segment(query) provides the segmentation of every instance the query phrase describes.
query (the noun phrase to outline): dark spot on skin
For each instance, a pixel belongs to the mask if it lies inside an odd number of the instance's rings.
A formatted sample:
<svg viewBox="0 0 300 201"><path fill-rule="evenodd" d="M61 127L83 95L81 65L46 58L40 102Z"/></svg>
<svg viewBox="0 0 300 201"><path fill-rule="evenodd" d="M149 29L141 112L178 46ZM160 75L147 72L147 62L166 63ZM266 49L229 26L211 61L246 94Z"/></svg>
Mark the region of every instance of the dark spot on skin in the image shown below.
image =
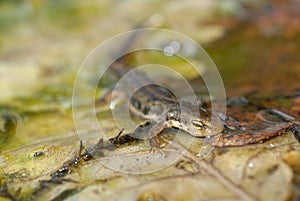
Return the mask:
<svg viewBox="0 0 300 201"><path fill-rule="evenodd" d="M168 121L169 120L181 121L181 116L180 111L175 110L171 110L169 111L168 111L166 120Z"/></svg>
<svg viewBox="0 0 300 201"><path fill-rule="evenodd" d="M131 98L131 102L134 107L139 110L141 109L141 103L134 98Z"/></svg>
<svg viewBox="0 0 300 201"><path fill-rule="evenodd" d="M142 110L143 114L147 115L148 114L149 114L150 109L148 107L144 107Z"/></svg>

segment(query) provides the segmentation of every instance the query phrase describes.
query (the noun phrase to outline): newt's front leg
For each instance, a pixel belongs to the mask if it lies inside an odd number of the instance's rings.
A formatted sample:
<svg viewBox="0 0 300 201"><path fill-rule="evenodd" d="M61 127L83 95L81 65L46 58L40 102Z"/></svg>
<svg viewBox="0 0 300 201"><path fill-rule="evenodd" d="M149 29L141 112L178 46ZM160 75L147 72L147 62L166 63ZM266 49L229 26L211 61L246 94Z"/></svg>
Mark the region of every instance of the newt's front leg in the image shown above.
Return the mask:
<svg viewBox="0 0 300 201"><path fill-rule="evenodd" d="M113 144L117 147L121 146L125 144L131 144L132 142L136 142L142 140L149 140L150 146L150 152L153 152L155 148L156 149L162 153L164 155L161 150L162 146L163 147L164 143L162 143L158 135L163 129L165 129L166 125L165 121L161 121L157 122L153 121L146 121L145 123L140 125L131 133L126 134L122 135L121 136L121 132L117 137L109 139L109 142Z"/></svg>

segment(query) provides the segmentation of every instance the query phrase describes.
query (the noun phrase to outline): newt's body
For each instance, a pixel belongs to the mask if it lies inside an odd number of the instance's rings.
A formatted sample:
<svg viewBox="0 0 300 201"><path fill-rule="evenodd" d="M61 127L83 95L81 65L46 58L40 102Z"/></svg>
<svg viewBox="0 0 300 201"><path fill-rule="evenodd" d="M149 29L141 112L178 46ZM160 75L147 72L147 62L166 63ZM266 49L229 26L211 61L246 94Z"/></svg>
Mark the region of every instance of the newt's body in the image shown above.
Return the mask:
<svg viewBox="0 0 300 201"><path fill-rule="evenodd" d="M128 73L130 69L129 69L120 62L115 62L110 67L111 72L118 76L119 79L126 74L126 77L123 86L122 92L126 94L130 98L129 105L130 114L136 118L146 120L148 124L144 129L138 128L139 133L133 133L139 138L150 138L156 135L166 128L173 127L185 131L195 137L202 137L211 136L221 132L223 128L221 121L217 117L212 115L206 110L196 105L186 102L178 101L175 95L169 90L161 86L154 84L148 84L152 82L143 73L133 72Z"/></svg>
<svg viewBox="0 0 300 201"><path fill-rule="evenodd" d="M131 135L139 139L152 138L166 128L176 128L184 131L195 137L208 137L211 144L218 147L237 146L241 146L249 144L260 143L266 140L281 134L292 128L293 124L292 122L285 122L274 124L266 124L261 122L262 127L255 123L252 127L244 128L245 129L228 130L224 133L223 125L218 117L212 115L205 109L187 102L179 102L171 91L165 88L155 84L146 84L148 83L154 83L143 74L136 72L127 73L131 70L125 66L122 62L115 62L110 67L111 72L120 78L126 74L126 79L124 83L123 93L127 94L129 101L129 107L130 113L133 117L146 120L146 124L137 127L137 128Z"/></svg>

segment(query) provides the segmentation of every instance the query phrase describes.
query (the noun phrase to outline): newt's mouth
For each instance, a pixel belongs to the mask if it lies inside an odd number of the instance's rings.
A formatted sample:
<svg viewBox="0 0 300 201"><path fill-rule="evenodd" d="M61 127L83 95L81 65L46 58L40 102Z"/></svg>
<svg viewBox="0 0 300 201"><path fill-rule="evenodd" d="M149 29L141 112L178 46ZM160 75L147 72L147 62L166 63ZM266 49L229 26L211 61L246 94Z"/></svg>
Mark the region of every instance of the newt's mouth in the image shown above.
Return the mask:
<svg viewBox="0 0 300 201"><path fill-rule="evenodd" d="M207 128L208 135L210 136L218 134L222 132L224 128L224 126L222 122L220 120L216 119L212 119L211 121L213 122L209 128Z"/></svg>

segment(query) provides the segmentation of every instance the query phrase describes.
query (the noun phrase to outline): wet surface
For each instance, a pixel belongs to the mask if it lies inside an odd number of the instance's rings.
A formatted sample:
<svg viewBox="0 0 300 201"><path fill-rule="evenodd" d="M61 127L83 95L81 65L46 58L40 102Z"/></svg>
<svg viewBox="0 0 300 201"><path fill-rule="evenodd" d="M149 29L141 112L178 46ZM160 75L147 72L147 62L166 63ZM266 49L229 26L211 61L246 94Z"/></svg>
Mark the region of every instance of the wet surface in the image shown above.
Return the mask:
<svg viewBox="0 0 300 201"><path fill-rule="evenodd" d="M236 200L246 199L253 200L286 200L299 198L299 150L300 92L299 84L300 76L300 26L299 1L278 1L254 3L249 2L230 4L217 4L204 1L203 5L191 2L176 5L169 2L152 4L139 3L135 9L127 2L119 3L86 4L66 1L56 5L44 2L15 3L1 2L7 11L1 13L0 26L6 30L0 34L0 81L0 195L11 200L89 200L101 197L106 200L117 200L121 196L126 200L146 200L150 199L167 200L225 199ZM215 136L213 142L221 148L216 148L197 139L189 149L197 158L184 154L182 159L164 170L148 175L128 175L108 168L92 156L96 154L105 161L109 155L112 160L130 161L124 153L143 155L149 154L149 143L137 141L126 135L115 138L120 131L107 116L108 108L100 104L97 108L97 116L115 146L111 147L99 139L79 146L80 141L73 124L71 109L71 99L73 83L78 67L92 48L101 41L112 35L139 25L141 19L153 26L175 29L190 36L195 40L202 43L218 68L224 81L228 98L226 127L221 137ZM90 128L89 119L85 115L91 111L82 106L82 120L86 127L86 132L97 134L94 128ZM186 72L198 94L202 95L201 80L195 78L191 72ZM172 135L176 131L168 130L163 133L165 140L173 139ZM164 191L166 185L171 185L181 193ZM169 147L165 151L167 156L179 150ZM191 138L186 133L180 132L182 142ZM253 144L244 146L243 142L249 138L254 139ZM227 148L225 138L238 147ZM233 184L225 185L222 175L230 179ZM145 62L142 54L132 60ZM21 8L20 15L11 11L17 7ZM204 164L209 164L210 169L217 169L218 174L206 168ZM118 22L115 29L110 28L112 22ZM162 59L154 56L152 61ZM153 168L147 163L144 168ZM199 9L203 11L203 16L199 14ZM218 193L211 191L217 187ZM32 23L27 19L34 19ZM15 27L11 26L14 21Z"/></svg>

